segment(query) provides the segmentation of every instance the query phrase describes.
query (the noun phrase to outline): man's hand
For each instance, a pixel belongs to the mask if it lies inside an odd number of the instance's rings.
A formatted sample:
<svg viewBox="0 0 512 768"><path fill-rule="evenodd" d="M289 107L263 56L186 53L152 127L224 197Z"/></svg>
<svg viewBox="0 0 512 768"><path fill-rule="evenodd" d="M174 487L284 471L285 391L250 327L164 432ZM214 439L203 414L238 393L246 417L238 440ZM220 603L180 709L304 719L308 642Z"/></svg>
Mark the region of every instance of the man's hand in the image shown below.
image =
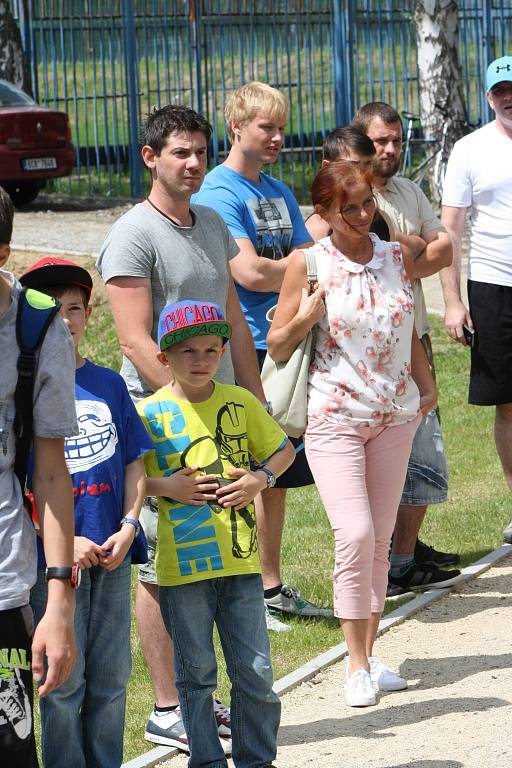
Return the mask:
<svg viewBox="0 0 512 768"><path fill-rule="evenodd" d="M473 329L473 324L468 310L461 300L456 303L446 304L444 321L446 330L453 340L467 346L463 331L463 324Z"/></svg>
<svg viewBox="0 0 512 768"><path fill-rule="evenodd" d="M238 478L228 485L218 489L216 496L220 504L224 507L233 507L236 511L245 507L253 501L257 494L267 487L267 481L265 475L261 472L254 472L240 468L228 470L228 474L234 478Z"/></svg>
<svg viewBox="0 0 512 768"><path fill-rule="evenodd" d="M64 683L69 676L74 666L76 651L73 621L74 617L74 595L66 601L65 596L62 601L48 601L48 606L44 615L36 628L32 644L32 671L34 679L37 683L43 679L45 667L44 663L45 655L47 659L47 669L45 681L38 689L39 696L43 697ZM72 593L72 586L62 584L58 587Z"/></svg>
<svg viewBox="0 0 512 768"><path fill-rule="evenodd" d="M134 540L136 532L135 527L129 523L121 526L121 529L113 534L102 544L101 549L105 554L99 555L99 565L109 572L115 570L124 560L128 551Z"/></svg>
<svg viewBox="0 0 512 768"><path fill-rule="evenodd" d="M420 401L419 405L422 416L424 418L436 407L437 403L437 390L435 389L425 392L420 392Z"/></svg>
<svg viewBox="0 0 512 768"><path fill-rule="evenodd" d="M106 556L107 552L102 547L86 537L78 536L74 536L74 561L83 569L88 569L96 565L100 564L100 558Z"/></svg>

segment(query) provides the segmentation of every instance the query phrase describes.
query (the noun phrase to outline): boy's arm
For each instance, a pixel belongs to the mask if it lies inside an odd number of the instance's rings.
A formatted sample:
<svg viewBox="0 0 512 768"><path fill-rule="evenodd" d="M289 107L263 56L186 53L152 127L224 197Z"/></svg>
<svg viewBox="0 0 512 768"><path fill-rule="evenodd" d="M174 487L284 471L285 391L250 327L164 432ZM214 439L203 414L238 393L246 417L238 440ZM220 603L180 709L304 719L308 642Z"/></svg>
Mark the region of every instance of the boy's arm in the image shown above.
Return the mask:
<svg viewBox="0 0 512 768"><path fill-rule="evenodd" d="M47 567L71 567L73 560L74 511L71 480L64 459L64 440L60 438L45 438L34 436L34 467L32 485L36 506L39 513ZM65 682L72 670L76 653L74 631L75 592L68 581L53 579L48 582L48 598L45 612L35 631L32 646L32 668L35 681L43 679L45 655L48 663L46 678L38 690L42 697Z"/></svg>
<svg viewBox="0 0 512 768"><path fill-rule="evenodd" d="M190 506L202 506L210 500L215 500L218 486L215 475L196 474L201 471L201 467L193 466L176 471L172 475L164 477L147 477L147 495L168 498Z"/></svg>
<svg viewBox="0 0 512 768"><path fill-rule="evenodd" d="M251 240L244 238L237 238L236 242L240 249L239 254L230 260L230 266L233 277L238 284L249 290L260 292L279 292L289 260L289 256L276 260L263 257L258 255ZM309 240L296 246L299 250L313 245L313 241Z"/></svg>
<svg viewBox="0 0 512 768"><path fill-rule="evenodd" d="M230 342L231 356L236 382L250 391L262 402L266 400L261 381L258 363L253 339L240 305L233 279L229 275L228 295L226 305L226 319L232 324L232 334Z"/></svg>
<svg viewBox="0 0 512 768"><path fill-rule="evenodd" d="M138 520L146 489L146 478L143 460L139 458L125 466L123 518ZM102 551L110 550L107 554L99 556L99 564L108 571L114 571L123 561L136 535L136 527L131 524L124 524L102 544Z"/></svg>

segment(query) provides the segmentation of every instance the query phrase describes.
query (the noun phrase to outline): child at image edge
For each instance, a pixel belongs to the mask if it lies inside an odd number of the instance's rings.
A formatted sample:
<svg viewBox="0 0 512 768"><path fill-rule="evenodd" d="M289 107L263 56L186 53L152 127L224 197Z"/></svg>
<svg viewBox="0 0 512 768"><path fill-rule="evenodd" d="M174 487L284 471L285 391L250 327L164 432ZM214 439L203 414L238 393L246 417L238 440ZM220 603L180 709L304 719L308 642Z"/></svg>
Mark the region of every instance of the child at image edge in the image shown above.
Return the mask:
<svg viewBox="0 0 512 768"><path fill-rule="evenodd" d="M131 670L130 625L131 563L147 560L146 542L138 519L145 488L145 475L142 457L152 446L120 375L112 370L96 365L81 356L79 347L91 310L89 303L93 283L88 271L76 264L56 257L45 257L28 269L19 280L22 284L54 296L61 302L60 312L71 334L75 350L75 403L79 435L65 440L65 459L72 481L75 500L74 560L81 567L81 583L76 594L75 629L78 656L73 672L65 684L40 701L43 764L52 768L68 768L80 766L119 768L123 760L123 747L126 689ZM38 579L31 593L31 604L37 622L44 612L47 594L42 553L39 547Z"/></svg>
<svg viewBox="0 0 512 768"><path fill-rule="evenodd" d="M156 565L161 610L165 625L174 642L176 677L182 715L190 747L189 768L207 765L227 766L214 716L213 693L217 685L213 625L217 626L231 683L232 755L236 768L261 768L271 765L276 753L276 741L280 715L280 701L272 689L272 671L261 580L253 499L291 464L295 453L285 434L252 394L238 386L221 384L213 380L232 330L219 305L207 301L185 300L164 307L158 322L159 363L169 368L169 383L136 406L153 441L154 450L145 456L148 494L158 497L159 508ZM258 463L250 469L249 454Z"/></svg>

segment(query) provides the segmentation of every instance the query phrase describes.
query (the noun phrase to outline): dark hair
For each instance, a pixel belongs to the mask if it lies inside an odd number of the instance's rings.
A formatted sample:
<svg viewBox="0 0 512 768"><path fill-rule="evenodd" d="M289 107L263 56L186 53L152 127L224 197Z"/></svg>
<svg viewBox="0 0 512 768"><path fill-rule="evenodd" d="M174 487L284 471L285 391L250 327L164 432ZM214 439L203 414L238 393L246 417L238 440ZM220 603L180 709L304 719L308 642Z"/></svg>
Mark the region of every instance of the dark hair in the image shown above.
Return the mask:
<svg viewBox="0 0 512 768"><path fill-rule="evenodd" d="M80 293L85 310L87 309L89 302L89 298L85 289L81 286L69 283L70 284L54 285L38 288L42 292L56 299L60 300L65 293L71 290L76 290Z"/></svg>
<svg viewBox="0 0 512 768"><path fill-rule="evenodd" d="M370 124L375 118L379 118L387 125L402 121L398 112L388 104L384 102L371 102L361 106L354 116L351 124L366 134Z"/></svg>
<svg viewBox="0 0 512 768"><path fill-rule="evenodd" d="M323 146L323 159L331 162L339 160L341 155L346 154L351 150L367 157L373 157L376 152L373 142L368 137L365 133L355 126L350 125L334 128L326 137Z"/></svg>
<svg viewBox="0 0 512 768"><path fill-rule="evenodd" d="M202 133L208 142L212 134L212 128L209 122L200 114L187 106L170 104L149 114L141 129L140 136L140 143L151 147L157 156L160 155L168 136L176 132L185 132L189 133L198 132Z"/></svg>
<svg viewBox="0 0 512 768"><path fill-rule="evenodd" d="M3 187L0 186L0 245L10 244L12 236L14 212L14 206L10 197Z"/></svg>
<svg viewBox="0 0 512 768"><path fill-rule="evenodd" d="M362 170L359 165L346 160L339 160L326 165L316 174L311 187L311 194L313 205L319 206L326 211L330 208L333 202L337 203L341 209L347 202L350 187L360 183L367 183L371 190L373 182L373 174L370 169Z"/></svg>

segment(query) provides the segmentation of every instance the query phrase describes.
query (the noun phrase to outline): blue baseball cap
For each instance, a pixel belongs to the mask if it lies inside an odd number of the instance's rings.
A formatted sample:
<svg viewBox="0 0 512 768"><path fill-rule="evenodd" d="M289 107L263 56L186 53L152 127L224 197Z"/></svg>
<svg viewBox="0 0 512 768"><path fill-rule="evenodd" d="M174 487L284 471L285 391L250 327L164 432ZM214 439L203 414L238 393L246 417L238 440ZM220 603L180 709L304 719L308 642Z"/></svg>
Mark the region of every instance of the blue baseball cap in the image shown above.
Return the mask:
<svg viewBox="0 0 512 768"><path fill-rule="evenodd" d="M215 302L192 300L184 300L167 305L160 314L158 328L158 342L160 350L165 350L174 345L191 337L210 334L220 336L226 341L231 337L231 324L225 320L222 308Z"/></svg>
<svg viewBox="0 0 512 768"><path fill-rule="evenodd" d="M505 81L512 82L512 56L504 56L497 59L490 64L487 70L486 79L486 91L490 91L497 84Z"/></svg>

